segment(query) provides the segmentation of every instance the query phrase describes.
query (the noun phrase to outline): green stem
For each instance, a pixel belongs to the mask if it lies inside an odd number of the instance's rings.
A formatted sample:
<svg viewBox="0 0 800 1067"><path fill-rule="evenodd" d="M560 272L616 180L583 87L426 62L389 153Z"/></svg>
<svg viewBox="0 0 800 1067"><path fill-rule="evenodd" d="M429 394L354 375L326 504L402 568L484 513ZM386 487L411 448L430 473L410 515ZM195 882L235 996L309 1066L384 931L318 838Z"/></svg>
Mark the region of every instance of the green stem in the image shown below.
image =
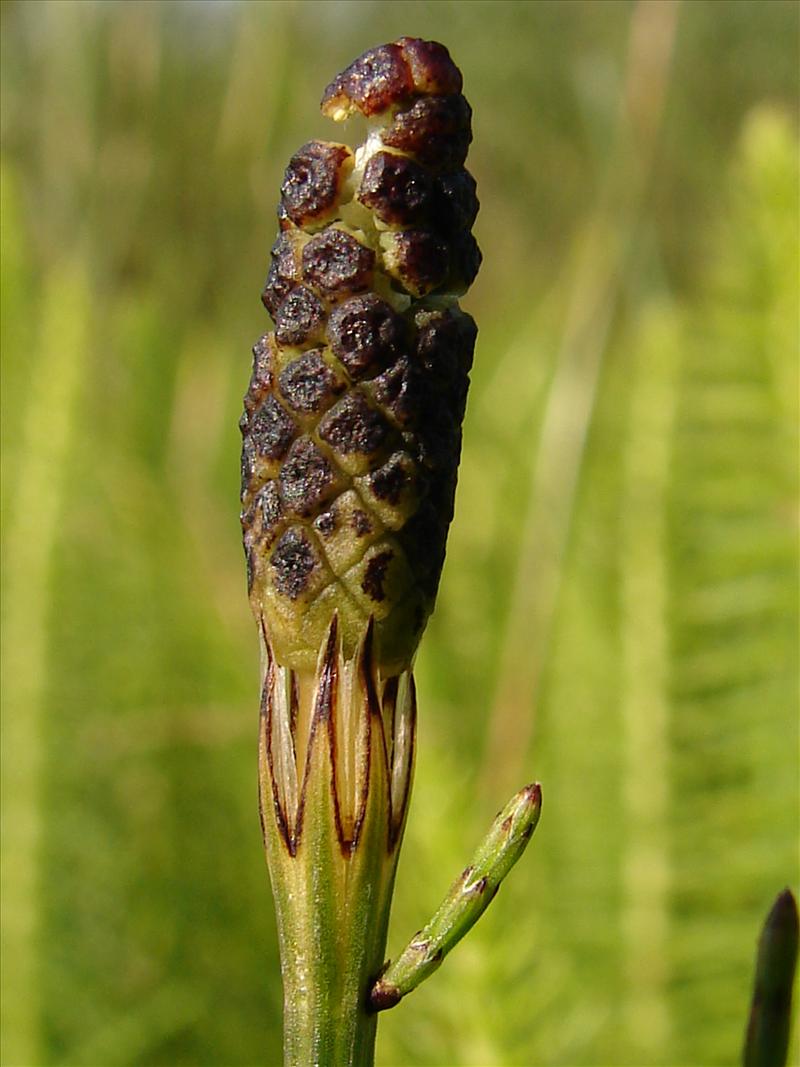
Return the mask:
<svg viewBox="0 0 800 1067"><path fill-rule="evenodd" d="M354 664L342 662L334 624L315 678L302 680L268 660L262 704L260 775L262 824L275 901L284 988L284 1063L289 1067L372 1067L378 1016L369 1007L369 991L382 967L391 899L410 782L415 711L412 685L407 686L401 707L395 685L384 686L379 703L371 661L371 634L367 637Z"/></svg>

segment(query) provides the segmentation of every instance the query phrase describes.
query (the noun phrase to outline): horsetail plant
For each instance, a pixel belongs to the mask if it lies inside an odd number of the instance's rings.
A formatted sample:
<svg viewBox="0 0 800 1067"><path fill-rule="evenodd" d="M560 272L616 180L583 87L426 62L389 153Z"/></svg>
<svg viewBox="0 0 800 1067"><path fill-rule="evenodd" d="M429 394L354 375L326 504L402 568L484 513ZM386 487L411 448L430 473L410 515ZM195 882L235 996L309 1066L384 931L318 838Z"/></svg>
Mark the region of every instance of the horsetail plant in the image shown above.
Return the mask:
<svg viewBox="0 0 800 1067"><path fill-rule="evenodd" d="M361 147L315 140L303 145L288 163L278 209L279 230L262 299L276 327L257 342L242 423L242 520L250 599L262 643L262 672L259 765L261 822L276 906L284 989L284 1053L286 1065L372 1065L378 1010L391 1006L427 976L480 915L531 836L540 811L540 787L527 786L511 801L429 925L393 965L383 966L389 909L411 786L416 729L413 658L435 600L453 508L469 373L477 329L457 301L476 276L481 256L470 230L478 211L475 182L464 166L471 135L471 109L461 93L462 76L442 44L406 37L366 52L330 83L322 98L322 113L338 122L360 113L368 123Z"/></svg>
<svg viewBox="0 0 800 1067"><path fill-rule="evenodd" d="M790 1033L792 996L797 964L800 933L797 904L792 892L787 888L777 896L765 920L759 939L756 957L753 990L742 1058L743 1067L784 1067L787 1061Z"/></svg>

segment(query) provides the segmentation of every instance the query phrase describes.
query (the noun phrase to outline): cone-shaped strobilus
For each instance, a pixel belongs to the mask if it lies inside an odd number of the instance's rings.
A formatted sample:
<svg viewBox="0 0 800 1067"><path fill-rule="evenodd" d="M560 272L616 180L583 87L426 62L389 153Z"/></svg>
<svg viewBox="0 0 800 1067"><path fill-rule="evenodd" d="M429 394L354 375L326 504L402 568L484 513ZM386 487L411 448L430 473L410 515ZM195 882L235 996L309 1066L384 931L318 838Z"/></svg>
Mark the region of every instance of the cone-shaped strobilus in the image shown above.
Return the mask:
<svg viewBox="0 0 800 1067"><path fill-rule="evenodd" d="M262 823L277 912L285 998L285 1060L288 1065L372 1064L377 1014L369 993L382 970L390 901L410 789L414 752L416 711L412 661L436 595L453 508L468 378L476 335L475 323L457 304L481 264L471 229L478 210L474 178L463 168L471 136L471 109L461 93L462 76L442 44L405 38L365 53L332 82L323 95L322 113L338 122L358 113L366 118L366 139L355 150L345 144L310 140L288 162L278 208L279 230L262 299L276 326L254 346L254 364L242 422L242 516L250 598L262 640L260 787Z"/></svg>

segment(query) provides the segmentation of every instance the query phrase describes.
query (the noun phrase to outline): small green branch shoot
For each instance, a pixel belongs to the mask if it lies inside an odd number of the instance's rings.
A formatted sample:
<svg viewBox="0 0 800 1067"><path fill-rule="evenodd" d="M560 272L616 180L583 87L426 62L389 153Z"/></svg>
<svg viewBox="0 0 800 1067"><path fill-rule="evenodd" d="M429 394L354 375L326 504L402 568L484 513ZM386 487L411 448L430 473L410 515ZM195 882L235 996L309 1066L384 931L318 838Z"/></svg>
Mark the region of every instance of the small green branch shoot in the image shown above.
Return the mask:
<svg viewBox="0 0 800 1067"><path fill-rule="evenodd" d="M790 890L786 889L778 895L767 917L759 939L750 1016L746 1034L743 1055L743 1067L784 1067L787 1059L791 1016L792 990L798 954L798 913L796 901Z"/></svg>
<svg viewBox="0 0 800 1067"><path fill-rule="evenodd" d="M498 815L485 839L479 847L470 864L452 886L433 918L411 941L395 962L389 964L381 977L372 988L370 1002L373 1009L379 1011L394 1006L438 968L445 957L479 919L494 897L502 881L523 853L538 823L541 810L541 789L538 783L528 785L518 792Z"/></svg>

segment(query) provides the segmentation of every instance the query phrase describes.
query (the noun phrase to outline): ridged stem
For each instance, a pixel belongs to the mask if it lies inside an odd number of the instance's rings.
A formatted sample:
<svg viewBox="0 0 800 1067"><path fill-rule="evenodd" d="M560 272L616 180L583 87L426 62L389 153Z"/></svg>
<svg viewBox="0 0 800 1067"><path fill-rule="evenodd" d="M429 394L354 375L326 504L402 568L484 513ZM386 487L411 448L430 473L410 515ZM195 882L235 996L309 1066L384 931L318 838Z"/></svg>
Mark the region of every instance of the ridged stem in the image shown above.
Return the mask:
<svg viewBox="0 0 800 1067"><path fill-rule="evenodd" d="M333 624L315 679L299 679L290 672L282 672L268 659L263 692L260 743L260 791L262 823L276 910L284 992L284 1064L289 1067L372 1067L378 1017L369 1008L368 993L383 964L390 906L410 780L414 724L413 685L404 709L395 714L396 690L388 685L379 702L370 663L371 630L354 666L343 663ZM402 714L406 717L404 738L400 744L395 729Z"/></svg>

